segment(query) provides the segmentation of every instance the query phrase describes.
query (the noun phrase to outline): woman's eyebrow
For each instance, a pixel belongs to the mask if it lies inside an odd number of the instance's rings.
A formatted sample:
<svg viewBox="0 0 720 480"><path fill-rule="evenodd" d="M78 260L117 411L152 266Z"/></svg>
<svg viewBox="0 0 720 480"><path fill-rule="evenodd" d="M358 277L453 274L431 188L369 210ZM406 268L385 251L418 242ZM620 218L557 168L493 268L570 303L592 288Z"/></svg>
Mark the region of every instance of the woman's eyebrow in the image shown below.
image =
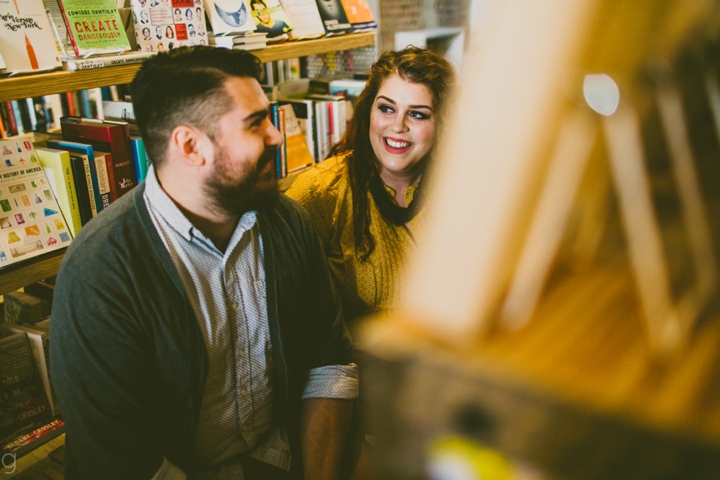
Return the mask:
<svg viewBox="0 0 720 480"><path fill-rule="evenodd" d="M408 107L415 109L429 109L427 110L433 111L432 107L425 105L419 104L421 105L411 105ZM394 105L396 102L390 98L383 95L378 95L377 99L381 98Z"/></svg>

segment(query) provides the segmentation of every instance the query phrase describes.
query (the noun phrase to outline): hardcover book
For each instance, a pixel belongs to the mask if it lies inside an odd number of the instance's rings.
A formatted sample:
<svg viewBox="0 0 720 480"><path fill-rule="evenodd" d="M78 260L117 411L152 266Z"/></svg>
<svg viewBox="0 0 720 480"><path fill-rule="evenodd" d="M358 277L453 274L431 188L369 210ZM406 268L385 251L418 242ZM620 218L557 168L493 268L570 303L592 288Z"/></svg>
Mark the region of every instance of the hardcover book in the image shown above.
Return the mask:
<svg viewBox="0 0 720 480"><path fill-rule="evenodd" d="M122 196L137 185L137 177L135 169L130 138L130 127L127 122L102 120L73 117L63 117L61 121L62 135L66 140L91 144L95 149L110 153L113 159L114 181L118 198Z"/></svg>
<svg viewBox="0 0 720 480"><path fill-rule="evenodd" d="M2 161L0 168L0 268L20 261L67 246L72 238L36 152L29 138L23 137L15 137L10 139L0 141L0 153Z"/></svg>
<svg viewBox="0 0 720 480"><path fill-rule="evenodd" d="M57 150L45 148L36 148L41 164L45 170L49 182L72 234L75 237L82 227L82 223L75 186L75 182L71 165L69 152L62 150Z"/></svg>
<svg viewBox="0 0 720 480"><path fill-rule="evenodd" d="M53 69L61 66L59 57L50 23L45 13L45 9L41 0L0 0L0 52L5 64L6 72L15 72L36 71Z"/></svg>
<svg viewBox="0 0 720 480"><path fill-rule="evenodd" d="M130 45L126 35L123 23L114 0L58 0L58 1L76 57L96 54L119 53L130 49Z"/></svg>
<svg viewBox="0 0 720 480"><path fill-rule="evenodd" d="M70 151L70 158L76 189L82 224L84 226L97 214L96 210L89 166L89 162L86 155L76 154Z"/></svg>
<svg viewBox="0 0 720 480"><path fill-rule="evenodd" d="M250 5L257 32L266 33L269 41L274 40L276 41L289 38L288 34L293 28L289 19L278 0L250 0Z"/></svg>
<svg viewBox="0 0 720 480"><path fill-rule="evenodd" d="M0 339L0 438L4 439L26 429L32 429L37 423L48 420L50 416L50 410L27 338L23 332Z"/></svg>
<svg viewBox="0 0 720 480"><path fill-rule="evenodd" d="M205 25L205 10L201 0L130 0L138 50L145 52L159 52L183 46L202 45L208 45L207 32Z"/></svg>
<svg viewBox="0 0 720 480"><path fill-rule="evenodd" d="M247 33L255 30L255 24L250 13L251 9L248 0L204 0L208 17L214 34L241 33Z"/></svg>
<svg viewBox="0 0 720 480"><path fill-rule="evenodd" d="M342 4L340 0L315 0L326 31L329 34L339 34L348 32L352 30L352 27L347 17Z"/></svg>
<svg viewBox="0 0 720 480"><path fill-rule="evenodd" d="M4 295L4 307L5 323L10 324L21 324L37 322L42 320L50 315L50 306L48 302L27 293L18 291L9 292Z"/></svg>

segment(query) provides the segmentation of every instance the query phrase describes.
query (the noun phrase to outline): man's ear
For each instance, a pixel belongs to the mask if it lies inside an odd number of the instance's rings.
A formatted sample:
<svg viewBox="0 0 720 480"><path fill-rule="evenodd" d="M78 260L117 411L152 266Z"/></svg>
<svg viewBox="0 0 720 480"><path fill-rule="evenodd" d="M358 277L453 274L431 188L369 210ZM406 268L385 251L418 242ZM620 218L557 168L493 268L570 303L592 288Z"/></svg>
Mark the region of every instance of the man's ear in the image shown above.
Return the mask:
<svg viewBox="0 0 720 480"><path fill-rule="evenodd" d="M207 162L207 143L210 141L206 134L195 128L185 125L181 125L174 128L171 134L170 143L170 149L174 151L177 157L188 164L189 166L198 167L204 166Z"/></svg>

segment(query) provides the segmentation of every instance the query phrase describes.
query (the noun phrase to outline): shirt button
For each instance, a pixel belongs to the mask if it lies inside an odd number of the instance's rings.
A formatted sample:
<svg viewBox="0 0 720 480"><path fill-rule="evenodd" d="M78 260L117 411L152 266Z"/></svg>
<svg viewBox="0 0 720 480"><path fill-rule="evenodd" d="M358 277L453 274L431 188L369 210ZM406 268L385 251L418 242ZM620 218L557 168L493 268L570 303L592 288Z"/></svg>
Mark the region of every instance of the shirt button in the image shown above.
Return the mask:
<svg viewBox="0 0 720 480"><path fill-rule="evenodd" d="M246 388L242 388L241 390L241 394L244 395L248 394L247 393L247 389Z"/></svg>
<svg viewBox="0 0 720 480"><path fill-rule="evenodd" d="M244 355L245 351L243 348L239 348L241 349L238 349L238 353L240 356Z"/></svg>
<svg viewBox="0 0 720 480"><path fill-rule="evenodd" d="M232 302L231 306L233 310L237 311L238 307L238 304L236 302Z"/></svg>

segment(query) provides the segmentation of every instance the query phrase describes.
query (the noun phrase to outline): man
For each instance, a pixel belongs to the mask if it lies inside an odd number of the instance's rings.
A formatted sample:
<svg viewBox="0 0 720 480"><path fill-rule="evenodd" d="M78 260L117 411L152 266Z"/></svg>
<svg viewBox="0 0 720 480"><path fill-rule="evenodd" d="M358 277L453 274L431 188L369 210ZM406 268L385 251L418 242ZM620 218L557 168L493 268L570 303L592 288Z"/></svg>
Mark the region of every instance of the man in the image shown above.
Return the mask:
<svg viewBox="0 0 720 480"><path fill-rule="evenodd" d="M268 102L259 84L260 62L248 52L195 46L171 51L146 60L131 86L135 115L152 163L146 181L85 226L66 254L58 276L52 316L52 375L67 426L66 478L111 479L302 479L337 478L358 388L358 371L351 357L351 344L319 242L306 211L278 192L272 165L281 136L268 120Z"/></svg>

